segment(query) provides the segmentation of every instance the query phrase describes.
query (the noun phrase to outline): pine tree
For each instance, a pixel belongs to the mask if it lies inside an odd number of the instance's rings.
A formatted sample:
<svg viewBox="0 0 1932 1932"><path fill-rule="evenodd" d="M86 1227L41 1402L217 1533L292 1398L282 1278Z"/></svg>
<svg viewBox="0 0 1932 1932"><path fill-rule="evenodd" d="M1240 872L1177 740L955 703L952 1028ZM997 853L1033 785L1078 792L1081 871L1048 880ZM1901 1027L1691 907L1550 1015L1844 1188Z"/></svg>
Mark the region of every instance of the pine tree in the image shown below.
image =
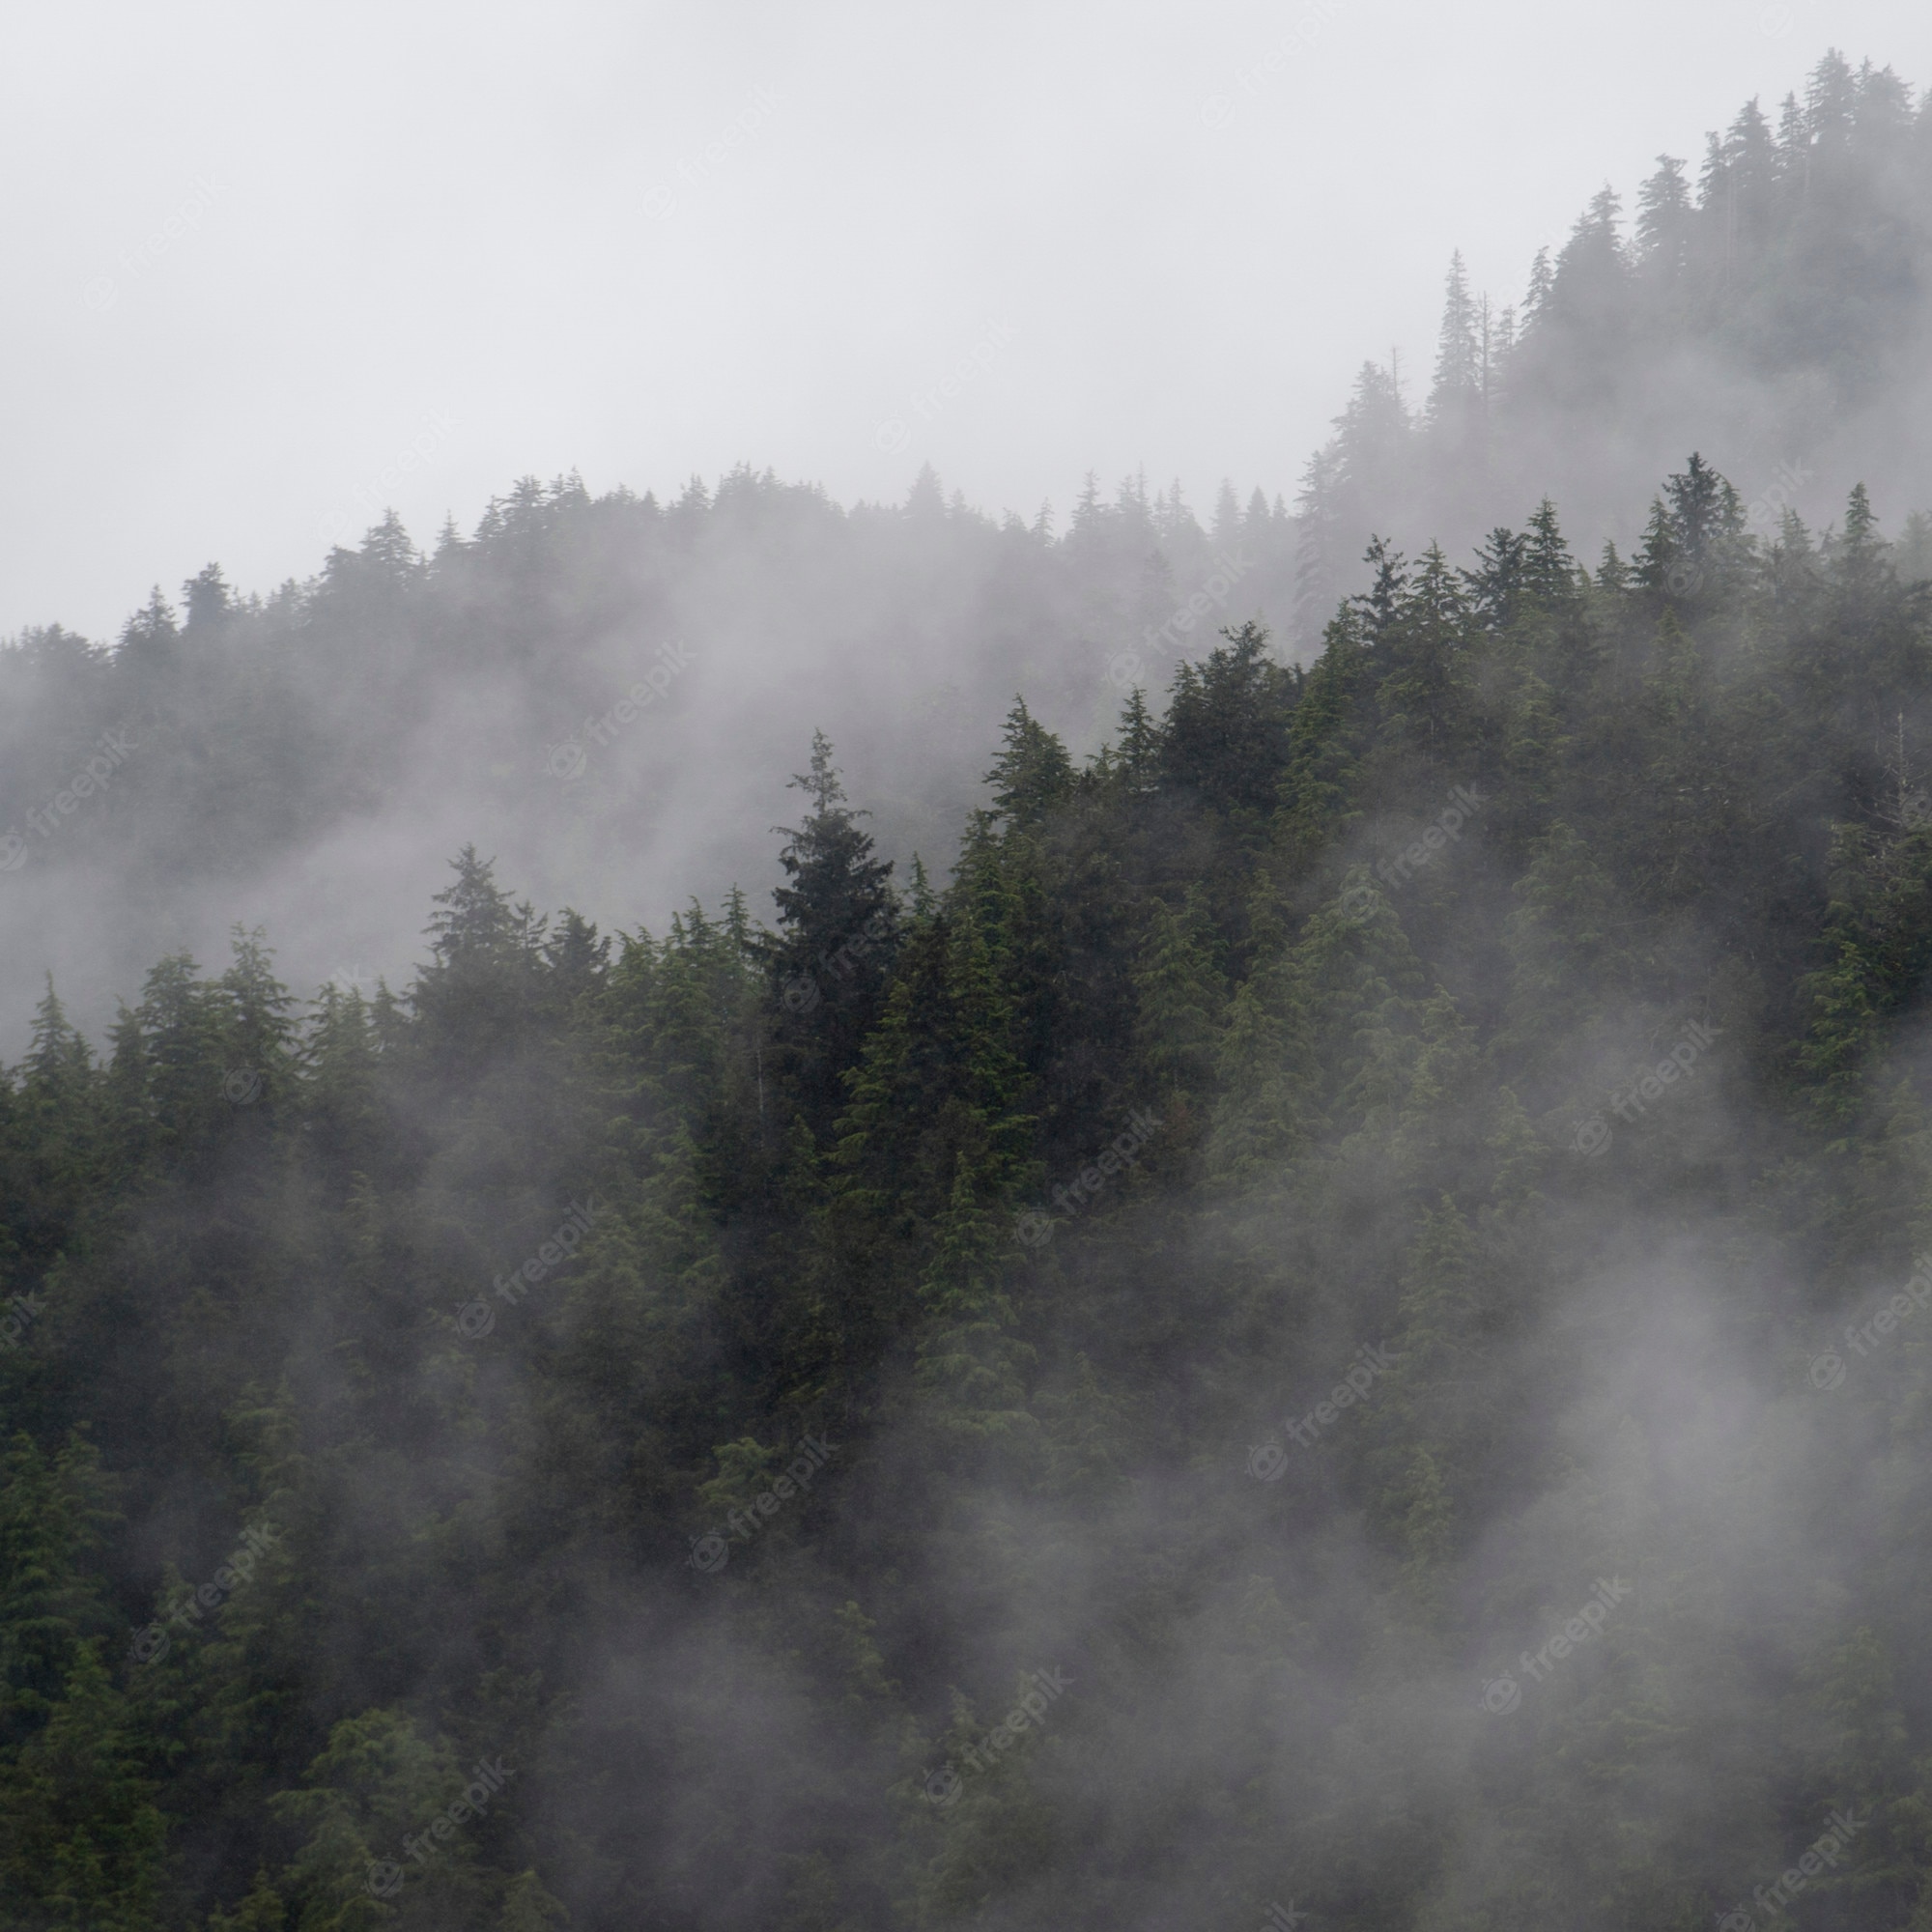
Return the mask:
<svg viewBox="0 0 1932 1932"><path fill-rule="evenodd" d="M481 859L472 845L466 845L451 864L456 879L433 899L437 909L427 929L432 956L412 989L411 1004L423 1022L419 1044L442 1077L469 1082L528 1043L539 1019L537 978L546 926L526 904L514 905L496 882L494 861ZM382 996L379 990L377 1018L380 1037Z"/></svg>
<svg viewBox="0 0 1932 1932"><path fill-rule="evenodd" d="M1150 927L1133 979L1137 995L1136 1042L1139 1059L1175 1104L1209 1092L1218 1030L1227 996L1225 980L1215 961L1216 939L1204 895L1196 884L1176 912L1156 898L1150 905Z"/></svg>
<svg viewBox="0 0 1932 1932"><path fill-rule="evenodd" d="M1682 160L1668 156L1658 156L1658 171L1639 189L1636 242L1639 262L1646 275L1672 286L1685 270L1690 233L1690 202Z"/></svg>
<svg viewBox="0 0 1932 1932"><path fill-rule="evenodd" d="M79 1646L46 1723L0 1772L0 1884L4 1884L9 1915L16 1923L98 1928L98 1932L143 1932L155 1923L162 1889L165 1820L155 1803L159 1788L146 1774L126 1698L115 1690L92 1642Z"/></svg>
<svg viewBox="0 0 1932 1932"><path fill-rule="evenodd" d="M1483 357L1478 329L1478 309L1469 293L1461 250L1455 251L1448 273L1433 384L1426 412L1433 429L1449 439L1451 447L1461 453L1480 427L1484 386Z"/></svg>
<svg viewBox="0 0 1932 1932"><path fill-rule="evenodd" d="M893 863L873 858L873 840L857 823L866 814L849 809L824 734L814 733L809 773L793 779L813 808L800 828L785 830L780 861L788 881L775 890L780 928L766 951L767 973L778 1004L774 1023L774 1064L789 1084L807 1126L821 1139L829 1132L843 1098L843 1075L856 1060L866 1035L877 1020L899 936L900 909L890 884Z"/></svg>
<svg viewBox="0 0 1932 1932"><path fill-rule="evenodd" d="M1224 633L1225 640L1197 665L1184 665L1176 681L1160 741L1160 768L1166 783L1186 789L1219 811L1233 815L1261 815L1272 810L1288 757L1290 724L1299 690L1295 676L1270 659L1266 632L1250 622Z"/></svg>
<svg viewBox="0 0 1932 1932"><path fill-rule="evenodd" d="M1449 753L1462 735L1463 686L1470 618L1457 577L1437 545L1431 545L1397 612L1383 646L1389 668L1378 692L1386 737L1436 758Z"/></svg>
<svg viewBox="0 0 1932 1932"><path fill-rule="evenodd" d="M984 781L993 790L995 811L1014 826L1036 826L1070 798L1074 784L1074 767L1060 740L1034 721L1023 699L1017 699L1006 722L1002 753Z"/></svg>
<svg viewBox="0 0 1932 1932"><path fill-rule="evenodd" d="M1523 588L1545 611L1559 613L1575 608L1578 593L1578 570L1562 534L1555 505L1546 497L1528 521L1528 543L1523 561Z"/></svg>
<svg viewBox="0 0 1932 1932"><path fill-rule="evenodd" d="M1476 551L1476 569L1460 573L1468 589L1474 613L1487 629L1502 632L1514 621L1526 589L1529 539L1499 526Z"/></svg>

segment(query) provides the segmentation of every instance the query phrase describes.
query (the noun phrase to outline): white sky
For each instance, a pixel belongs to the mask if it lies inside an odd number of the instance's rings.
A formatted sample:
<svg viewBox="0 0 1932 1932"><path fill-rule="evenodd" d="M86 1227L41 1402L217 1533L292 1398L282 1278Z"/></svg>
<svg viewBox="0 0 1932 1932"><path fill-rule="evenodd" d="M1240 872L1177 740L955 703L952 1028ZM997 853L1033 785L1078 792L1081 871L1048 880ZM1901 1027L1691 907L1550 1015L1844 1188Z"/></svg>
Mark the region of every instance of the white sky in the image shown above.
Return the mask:
<svg viewBox="0 0 1932 1932"><path fill-rule="evenodd" d="M1515 299L1536 245L1556 241L1605 177L1629 196L1661 149L1690 158L1753 91L1771 110L1830 43L1932 80L1932 10L1921 0L1630 0L1615 9L1515 0L1313 0L1311 5L887 4L617 6L608 0L110 4L15 0L0 32L0 148L13 187L0 213L12 298L3 307L5 478L0 480L0 635L51 619L105 637L157 580L170 590L212 558L243 589L311 573L333 532L355 534L389 501L426 541L450 510L465 528L517 474L581 469L588 487L669 490L745 460L852 498L898 498L923 460L984 509L1067 507L1084 472L1179 477L1204 512L1222 475L1288 495L1361 359L1395 345L1425 380L1448 251L1461 245L1477 285ZM934 385L983 342L989 366L935 401Z"/></svg>

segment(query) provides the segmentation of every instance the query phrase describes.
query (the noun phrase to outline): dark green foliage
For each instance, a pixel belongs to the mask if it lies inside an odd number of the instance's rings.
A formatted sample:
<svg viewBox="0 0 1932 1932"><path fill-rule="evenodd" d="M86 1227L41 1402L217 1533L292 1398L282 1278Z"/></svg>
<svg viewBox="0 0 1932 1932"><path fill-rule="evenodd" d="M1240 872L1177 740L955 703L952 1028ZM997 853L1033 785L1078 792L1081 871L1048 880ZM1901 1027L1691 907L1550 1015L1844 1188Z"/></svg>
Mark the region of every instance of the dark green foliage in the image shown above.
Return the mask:
<svg viewBox="0 0 1932 1932"><path fill-rule="evenodd" d="M0 1924L222 1932L777 1924L807 1932L1253 1919L1276 1900L1357 1928L1561 1922L1589 1930L1706 1922L1783 1870L1842 1805L1870 1823L1802 1908L1859 1932L1923 1917L1932 1707L1911 1663L1925 1587L1925 1340L1905 1320L1882 1355L1860 1329L1932 1233L1932 1096L1916 1044L1932 989L1932 880L1920 740L1932 718L1932 617L1861 494L1827 540L1746 528L1726 482L1697 459L1667 482L1634 570L1577 571L1548 502L1461 569L1380 547L1305 674L1238 625L1084 767L1018 702L948 880L897 893L818 737L768 932L738 896L611 942L575 912L542 920L465 848L408 988L292 1000L256 934L217 978L164 958L98 1058L49 992L0 1098L6 1448L0 1511ZM213 580L133 641L156 664L235 618ZM1604 1578L1632 1584L1570 1658L1538 1657ZM1665 184L1646 207L1662 257L1674 214ZM1824 1394L1832 1345L1858 1379ZM1698 1417L1717 1388L1736 1442Z"/></svg>
<svg viewBox="0 0 1932 1932"><path fill-rule="evenodd" d="M1609 185L1594 195L1561 248L1538 251L1520 305L1497 309L1469 287L1458 253L1448 274L1434 387L1424 411L1404 408L1398 366L1365 368L1332 440L1311 462L1298 508L1304 582L1327 593L1301 604L1296 636L1310 650L1355 556L1376 532L1414 547L1432 536L1474 549L1520 499L1548 490L1579 526L1609 526L1672 454L1693 440L1728 453L1746 503L1714 496L1714 472L1699 462L1665 498L1674 532L1651 526L1640 561L1657 591L1683 600L1709 595L1735 555L1726 538L1743 518L1766 535L1798 493L1809 500L1810 464L1852 450L1891 488L1918 487L1917 438L1932 338L1922 293L1932 275L1932 108L1889 69L1831 53L1815 69L1804 99L1787 99L1775 126L1756 99L1746 103L1727 129L1713 133L1693 181L1681 158L1662 155L1635 191L1633 222ZM1478 570L1492 618L1508 604L1514 559L1492 553Z"/></svg>

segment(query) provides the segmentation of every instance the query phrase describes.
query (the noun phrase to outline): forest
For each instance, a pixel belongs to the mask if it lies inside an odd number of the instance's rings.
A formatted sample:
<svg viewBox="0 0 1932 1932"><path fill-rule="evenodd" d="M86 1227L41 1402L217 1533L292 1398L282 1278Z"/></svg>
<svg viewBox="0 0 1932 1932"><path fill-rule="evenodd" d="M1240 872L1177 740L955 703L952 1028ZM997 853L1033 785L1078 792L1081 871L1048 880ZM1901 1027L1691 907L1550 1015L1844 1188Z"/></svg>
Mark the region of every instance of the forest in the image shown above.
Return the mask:
<svg viewBox="0 0 1932 1932"><path fill-rule="evenodd" d="M677 1932L1091 1928L1883 1932L1932 1925L1932 523L1860 480L1820 514L1688 446L1587 545L1552 484L1480 535L1416 542L1370 497L1346 584L1288 511L1229 499L1212 533L1140 497L1003 530L922 484L903 511L844 512L748 473L673 504L529 484L424 557L393 520L271 600L240 596L213 567L106 647L43 630L0 655L11 743L0 890L81 876L147 880L112 949L160 941L99 1026L38 974L0 1103L0 1924L25 1932ZM788 687L728 780L789 804L751 892L707 869L668 917L546 899L483 833L551 811L621 853L634 835L605 753L702 766L691 722L707 658L665 621L743 556L808 553L873 610L926 598L988 641L964 677L1012 679L980 741L969 706L885 668L861 734L907 791L883 801ZM1908 89L1831 57L1775 138L1751 121L1714 147L1699 200L1666 168L1614 272L1676 290L1603 322L1604 356L1634 369L1643 330L1766 348L1772 284L1714 271L1711 211L1740 197L1739 236L1810 235L1818 209L1790 186L1932 156ZM169 940L170 902L219 876L315 899L314 839L394 823L430 733L487 757L513 714L527 763L484 765L416 905L406 973L285 979L274 924L242 920L213 960ZM1512 340L1515 370L1586 372L1577 230ZM1406 469L1499 484L1507 466L1421 425ZM1246 615L1227 559L1246 540L1304 613ZM521 696L479 721L457 697L489 678ZM1446 355L1477 323L1453 285Z"/></svg>
<svg viewBox="0 0 1932 1932"><path fill-rule="evenodd" d="M1504 313L1452 265L1428 384L1392 364L1368 363L1296 491L1224 483L1208 504L1138 473L1027 515L987 516L924 469L899 503L851 503L749 465L666 492L590 491L575 475L514 482L466 532L451 522L424 545L389 515L302 581L244 589L211 562L168 595L158 586L110 643L45 623L0 653L0 1029L22 1041L46 969L93 1037L164 952L219 955L231 923L267 923L296 982L405 980L422 907L448 854L472 841L540 905L594 907L606 923L665 923L694 890L712 899L734 879L762 898L774 873L769 833L811 725L825 727L889 857L951 852L1014 694L1083 760L1109 738L1130 689L1163 694L1177 660L1199 661L1228 625L1257 622L1279 662L1312 665L1338 603L1370 587L1374 537L1419 555L1435 540L1458 561L1548 496L1581 554L1636 550L1653 490L1695 448L1739 488L1748 533L1770 544L1786 508L1824 527L1861 481L1887 509L1900 577L1932 579L1932 488L1921 454L1932 432L1932 113L1891 71L1831 54L1779 108L1747 101L1695 167L1667 156L1623 200L1606 186ZM83 810L48 810L113 733L128 748ZM635 684L671 668L643 715L613 730L606 722Z"/></svg>
<svg viewBox="0 0 1932 1932"><path fill-rule="evenodd" d="M17 1925L261 1927L1254 1923L1272 1906L1347 1925L1699 1925L1781 1874L1842 1812L1858 1829L1798 1907L1815 1925L1893 1927L1926 1909L1929 1724L1916 1608L1924 1589L1931 1152L1919 1015L1932 943L1932 596L1901 582L1862 492L1830 531L1751 536L1735 491L1697 456L1665 482L1636 553L1579 567L1548 502L1458 566L1385 550L1303 672L1236 627L1083 764L1015 702L946 880L881 860L822 737L811 744L769 922L737 894L649 933L536 913L473 847L457 854L409 985L291 995L260 932L238 931L225 968L163 958L97 1057L48 990L0 1118L7 1280L0 1868Z"/></svg>

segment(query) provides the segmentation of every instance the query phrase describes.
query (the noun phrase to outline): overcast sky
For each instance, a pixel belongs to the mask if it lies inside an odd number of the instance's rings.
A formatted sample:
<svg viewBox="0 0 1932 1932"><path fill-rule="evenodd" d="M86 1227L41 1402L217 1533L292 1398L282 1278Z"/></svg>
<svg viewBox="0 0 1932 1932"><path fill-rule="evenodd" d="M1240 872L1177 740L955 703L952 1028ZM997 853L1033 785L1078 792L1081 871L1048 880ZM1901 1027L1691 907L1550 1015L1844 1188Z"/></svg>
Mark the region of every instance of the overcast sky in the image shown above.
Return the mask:
<svg viewBox="0 0 1932 1932"><path fill-rule="evenodd" d="M0 125L13 189L0 214L9 265L0 635L53 619L105 637L146 594L217 559L243 589L312 573L334 535L355 536L387 501L426 542L451 511L465 529L516 475L580 469L588 487L667 491L746 461L853 498L899 499L923 461L987 510L1066 507L1085 470L1179 480L1205 511L1221 477L1289 495L1361 358L1395 347L1425 382L1447 254L1460 245L1479 286L1515 300L1537 244L1557 240L1606 177L1629 196L1660 150L1690 157L1752 92L1773 108L1830 43L1932 79L1932 11L1920 0L1551 7L1547 0L1315 0L1304 6L869 5L365 4L43 4L8 9Z"/></svg>

